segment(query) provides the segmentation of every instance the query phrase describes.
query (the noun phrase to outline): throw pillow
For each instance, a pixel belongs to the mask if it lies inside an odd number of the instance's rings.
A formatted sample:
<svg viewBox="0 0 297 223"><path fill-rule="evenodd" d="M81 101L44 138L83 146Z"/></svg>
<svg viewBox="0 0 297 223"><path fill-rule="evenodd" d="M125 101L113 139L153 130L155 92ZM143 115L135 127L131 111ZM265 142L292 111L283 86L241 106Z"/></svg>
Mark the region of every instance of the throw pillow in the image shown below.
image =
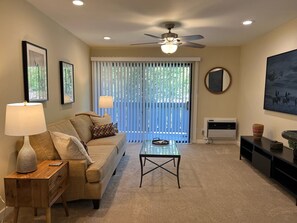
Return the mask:
<svg viewBox="0 0 297 223"><path fill-rule="evenodd" d="M89 155L87 144L83 141L82 140L80 141L82 145L83 145L85 150L86 150L87 154Z"/></svg>
<svg viewBox="0 0 297 223"><path fill-rule="evenodd" d="M111 117L109 116L100 117L90 116L91 119L94 125L103 125L111 123Z"/></svg>
<svg viewBox="0 0 297 223"><path fill-rule="evenodd" d="M52 139L56 149L60 155L61 159L72 159L76 160L81 159L87 160L88 165L95 162L91 159L91 158L87 153L84 147L81 143L78 138L59 132L50 132Z"/></svg>
<svg viewBox="0 0 297 223"><path fill-rule="evenodd" d="M113 126L115 130L115 133L118 133L119 132L118 127L118 123L113 123Z"/></svg>
<svg viewBox="0 0 297 223"><path fill-rule="evenodd" d="M101 138L110 136L114 136L115 134L115 130L113 126L113 123L108 123L110 124L100 125L95 125L92 127L92 131L93 139Z"/></svg>

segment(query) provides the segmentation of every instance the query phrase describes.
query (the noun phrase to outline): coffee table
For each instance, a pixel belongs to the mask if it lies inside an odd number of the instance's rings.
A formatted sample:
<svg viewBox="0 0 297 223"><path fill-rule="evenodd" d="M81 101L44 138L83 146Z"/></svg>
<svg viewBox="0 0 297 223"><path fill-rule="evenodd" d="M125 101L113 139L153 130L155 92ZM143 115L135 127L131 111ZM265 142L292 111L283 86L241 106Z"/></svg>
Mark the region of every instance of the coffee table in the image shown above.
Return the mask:
<svg viewBox="0 0 297 223"><path fill-rule="evenodd" d="M151 140L147 140L143 141L142 147L140 151L139 156L141 168L141 174L140 187L142 186L142 182L143 176L159 168L160 168L168 172L173 175L177 177L178 188L180 188L179 175L179 168L181 157L180 153L178 149L174 140L170 140L168 145L154 145ZM173 172L165 168L164 165L172 161L173 161L174 167L176 167L176 173ZM147 160L157 166L145 172L144 171L144 167ZM170 158L165 163L159 164L151 160L151 158ZM175 159L177 159L177 165L175 165Z"/></svg>

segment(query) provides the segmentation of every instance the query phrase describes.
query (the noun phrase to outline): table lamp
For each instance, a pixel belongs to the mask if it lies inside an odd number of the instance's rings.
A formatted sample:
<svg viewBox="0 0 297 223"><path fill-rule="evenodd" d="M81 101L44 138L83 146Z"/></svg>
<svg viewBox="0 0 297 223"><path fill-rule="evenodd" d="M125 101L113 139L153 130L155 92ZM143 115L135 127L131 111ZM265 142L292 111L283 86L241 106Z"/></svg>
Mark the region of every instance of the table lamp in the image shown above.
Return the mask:
<svg viewBox="0 0 297 223"><path fill-rule="evenodd" d="M29 140L29 136L41 133L46 131L46 124L44 115L43 106L41 103L29 103L25 102L23 103L19 103L7 104L6 109L5 130L5 134L11 136L24 136L24 143L21 149L18 154L17 161L17 166L16 171L19 173L27 173L35 171L37 168L37 162L36 155L34 150L31 146Z"/></svg>
<svg viewBox="0 0 297 223"><path fill-rule="evenodd" d="M104 108L105 110L105 112L103 116L105 117L106 116L110 116L107 113L107 108L113 108L113 97L111 96L100 96L99 101L99 108Z"/></svg>

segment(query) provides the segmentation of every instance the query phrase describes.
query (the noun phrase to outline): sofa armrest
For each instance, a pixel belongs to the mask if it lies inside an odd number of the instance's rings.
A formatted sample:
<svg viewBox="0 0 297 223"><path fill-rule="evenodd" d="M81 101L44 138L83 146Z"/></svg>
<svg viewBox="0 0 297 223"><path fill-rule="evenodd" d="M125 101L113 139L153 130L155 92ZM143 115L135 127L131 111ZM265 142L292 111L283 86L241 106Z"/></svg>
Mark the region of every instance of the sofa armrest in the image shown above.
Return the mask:
<svg viewBox="0 0 297 223"><path fill-rule="evenodd" d="M84 182L86 182L86 170L88 166L86 160L68 160L69 164L69 176L70 178L74 178L78 180L78 179Z"/></svg>
<svg viewBox="0 0 297 223"><path fill-rule="evenodd" d="M87 161L85 160L67 160L69 163L69 177L68 181L69 185L67 189L64 194L67 201L82 199L85 197L85 185L87 181L86 178Z"/></svg>

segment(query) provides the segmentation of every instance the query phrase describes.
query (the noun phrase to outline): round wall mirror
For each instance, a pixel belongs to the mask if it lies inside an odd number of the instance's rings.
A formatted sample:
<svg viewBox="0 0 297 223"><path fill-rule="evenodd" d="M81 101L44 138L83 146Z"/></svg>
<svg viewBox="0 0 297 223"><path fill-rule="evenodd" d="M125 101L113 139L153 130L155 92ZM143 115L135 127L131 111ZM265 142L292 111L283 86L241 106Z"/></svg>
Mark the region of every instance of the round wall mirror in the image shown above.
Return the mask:
<svg viewBox="0 0 297 223"><path fill-rule="evenodd" d="M226 69L222 67L215 67L208 71L206 75L204 80L205 86L211 93L217 94L221 94L227 91L231 85L232 80L230 72Z"/></svg>

